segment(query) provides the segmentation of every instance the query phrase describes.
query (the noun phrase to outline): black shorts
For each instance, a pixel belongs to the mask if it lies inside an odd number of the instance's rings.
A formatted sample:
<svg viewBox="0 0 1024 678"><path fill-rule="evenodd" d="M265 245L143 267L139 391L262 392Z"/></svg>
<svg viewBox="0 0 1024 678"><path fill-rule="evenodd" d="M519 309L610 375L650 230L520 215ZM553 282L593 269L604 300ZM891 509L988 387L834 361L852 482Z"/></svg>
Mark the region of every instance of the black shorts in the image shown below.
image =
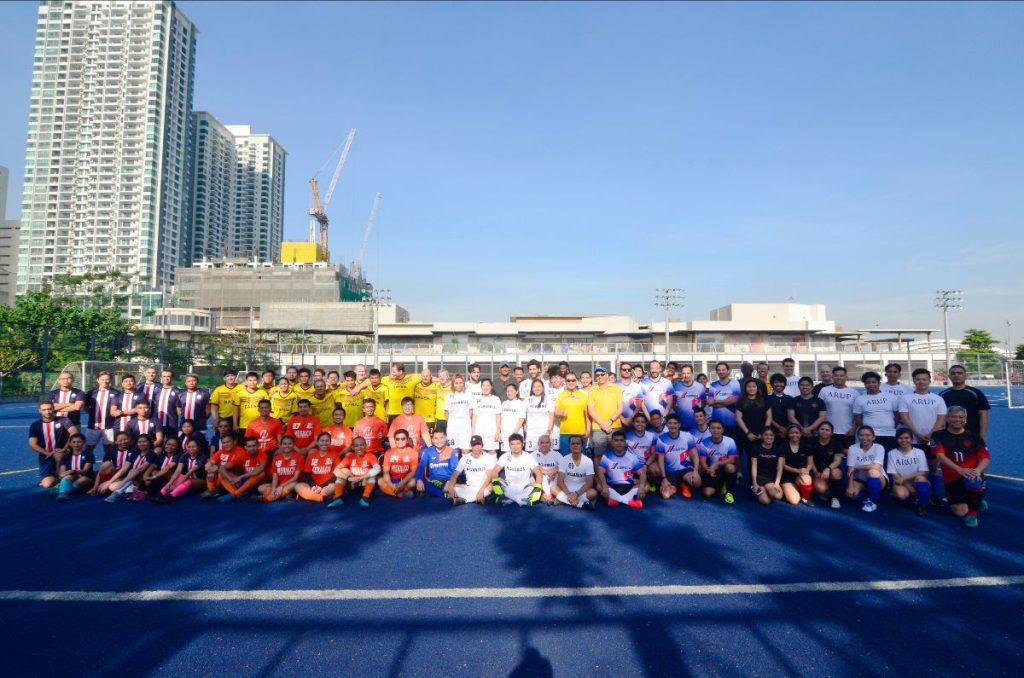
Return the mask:
<svg viewBox="0 0 1024 678"><path fill-rule="evenodd" d="M759 473L756 480L756 485L764 486L775 482L775 477L776 477L774 473L767 474L763 474Z"/></svg>
<svg viewBox="0 0 1024 678"><path fill-rule="evenodd" d="M968 490L962 478L961 478L945 485L945 493L949 504L967 504L970 498L980 499L983 495L983 490L976 490L974 491Z"/></svg>
<svg viewBox="0 0 1024 678"><path fill-rule="evenodd" d="M447 432L447 420L439 419L434 422L433 427L434 425L433 431L439 431L445 433Z"/></svg>
<svg viewBox="0 0 1024 678"><path fill-rule="evenodd" d="M609 488L614 491L621 495L625 495L635 489L635 485L628 483L622 484L609 484Z"/></svg>
<svg viewBox="0 0 1024 678"><path fill-rule="evenodd" d="M822 455L813 457L814 463L814 468L818 470L820 474L822 472L834 462L834 455L830 455L826 456Z"/></svg>
<svg viewBox="0 0 1024 678"><path fill-rule="evenodd" d="M783 471L780 483L790 483L796 485L799 477L799 474L787 471Z"/></svg>
<svg viewBox="0 0 1024 678"><path fill-rule="evenodd" d="M680 471L666 472L665 477L671 485L676 486L681 484L683 477L688 471Z"/></svg>

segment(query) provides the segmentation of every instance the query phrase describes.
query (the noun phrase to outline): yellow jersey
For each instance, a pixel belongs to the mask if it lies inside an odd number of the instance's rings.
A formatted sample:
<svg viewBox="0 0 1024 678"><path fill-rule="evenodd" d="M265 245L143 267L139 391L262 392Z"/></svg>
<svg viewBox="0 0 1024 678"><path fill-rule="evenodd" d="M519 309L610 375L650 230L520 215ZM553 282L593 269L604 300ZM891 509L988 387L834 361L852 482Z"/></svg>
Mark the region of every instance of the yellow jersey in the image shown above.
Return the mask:
<svg viewBox="0 0 1024 678"><path fill-rule="evenodd" d="M214 388L210 397L210 403L217 408L217 417L220 419L232 419L238 404L238 391L244 390L244 386L236 384L234 387L229 388L223 384Z"/></svg>
<svg viewBox="0 0 1024 678"><path fill-rule="evenodd" d="M415 385L414 392L415 407L414 412L422 417L427 424L435 422L436 410L436 402L439 383L433 380L429 385L423 385L422 380Z"/></svg>
<svg viewBox="0 0 1024 678"><path fill-rule="evenodd" d="M388 388L382 383L375 388L371 385L367 385L360 393L364 400L369 399L375 401L376 405L374 416L386 421L385 410L384 403L388 396Z"/></svg>
<svg viewBox="0 0 1024 678"><path fill-rule="evenodd" d="M294 388L290 388L287 393L282 393L279 387L275 387L271 392L269 397L272 407L272 416L281 420L286 423L293 413L297 411L298 394Z"/></svg>
<svg viewBox="0 0 1024 678"><path fill-rule="evenodd" d="M298 382L292 386L292 390L294 390L300 397L300 399L307 397L313 393L316 388L311 384L304 386Z"/></svg>
<svg viewBox="0 0 1024 678"><path fill-rule="evenodd" d="M621 427L620 417L623 407L624 394L619 384L611 383L603 387L593 384L588 391L588 402L593 405L599 417L610 422L612 429Z"/></svg>
<svg viewBox="0 0 1024 678"><path fill-rule="evenodd" d="M436 382L437 386L435 406L435 420L445 420L446 415L445 408L445 403L446 397L452 390L451 382L450 381L446 387L439 382Z"/></svg>
<svg viewBox="0 0 1024 678"><path fill-rule="evenodd" d="M335 398L333 394L325 391L322 398L318 397L314 392L302 397L308 400L311 406L311 413L319 419L322 427L332 425L333 423L333 412L335 408Z"/></svg>
<svg viewBox="0 0 1024 678"><path fill-rule="evenodd" d="M251 421L259 417L258 404L263 400L268 399L266 392L259 388L254 392L250 394L244 386L236 396L239 410L239 428L244 430Z"/></svg>
<svg viewBox="0 0 1024 678"><path fill-rule="evenodd" d="M588 401L588 396L577 389L573 391L566 390L559 394L555 400L555 407L564 412L564 416L560 419L559 430L561 434L567 434L582 435L586 433L586 412Z"/></svg>
<svg viewBox="0 0 1024 678"><path fill-rule="evenodd" d="M401 402L405 397L415 398L415 386L420 383L421 379L420 375L405 375L402 379L398 380L388 377L382 378L381 382L388 390L388 398L387 415L393 415L402 414Z"/></svg>
<svg viewBox="0 0 1024 678"><path fill-rule="evenodd" d="M336 406L341 406L345 412L344 424L352 429L362 417L362 404L364 400L364 396L362 392L352 393L343 385L341 385L332 392L335 399Z"/></svg>

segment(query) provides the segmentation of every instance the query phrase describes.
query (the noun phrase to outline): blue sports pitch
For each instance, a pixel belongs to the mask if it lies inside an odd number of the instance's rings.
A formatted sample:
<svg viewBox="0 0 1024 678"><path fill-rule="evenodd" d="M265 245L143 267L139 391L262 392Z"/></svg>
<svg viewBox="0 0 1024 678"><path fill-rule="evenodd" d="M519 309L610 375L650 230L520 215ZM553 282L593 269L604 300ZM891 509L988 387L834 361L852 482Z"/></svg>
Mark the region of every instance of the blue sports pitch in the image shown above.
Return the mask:
<svg viewBox="0 0 1024 678"><path fill-rule="evenodd" d="M24 443L33 405L0 406L0 519L3 529L1 613L4 620L8 675L200 674L287 675L317 671L360 676L451 674L502 675L683 675L693 674L802 675L922 674L1019 675L1023 668L1024 598L1024 454L1016 440L1024 425L1024 410L993 409L990 437L993 459L987 511L974 531L939 509L922 519L888 501L871 515L849 502L839 509L758 505L742 490L731 508L720 501L650 499L644 511L603 507L592 514L566 508L452 507L437 499L376 500L369 511L348 505L335 512L307 503L219 505L191 497L170 506L122 502L113 505L78 495L62 506L36 487L35 462Z"/></svg>

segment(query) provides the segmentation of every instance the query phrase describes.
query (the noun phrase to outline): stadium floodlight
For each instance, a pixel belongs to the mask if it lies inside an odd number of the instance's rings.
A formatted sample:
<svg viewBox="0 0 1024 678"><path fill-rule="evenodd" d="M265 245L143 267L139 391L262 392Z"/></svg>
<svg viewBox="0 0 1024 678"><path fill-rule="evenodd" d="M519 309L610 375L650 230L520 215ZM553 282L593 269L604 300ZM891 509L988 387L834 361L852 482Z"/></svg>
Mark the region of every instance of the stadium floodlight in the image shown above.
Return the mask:
<svg viewBox="0 0 1024 678"><path fill-rule="evenodd" d="M664 309L665 324L664 328L665 332L665 358L666 364L670 359L670 346L669 313L669 309L682 307L685 294L685 290L681 288L656 288L655 292L654 305Z"/></svg>
<svg viewBox="0 0 1024 678"><path fill-rule="evenodd" d="M962 309L963 295L962 290L936 290L935 307L943 310L943 327L945 342L945 372L948 377L950 365L950 341L948 325L948 311L952 309Z"/></svg>

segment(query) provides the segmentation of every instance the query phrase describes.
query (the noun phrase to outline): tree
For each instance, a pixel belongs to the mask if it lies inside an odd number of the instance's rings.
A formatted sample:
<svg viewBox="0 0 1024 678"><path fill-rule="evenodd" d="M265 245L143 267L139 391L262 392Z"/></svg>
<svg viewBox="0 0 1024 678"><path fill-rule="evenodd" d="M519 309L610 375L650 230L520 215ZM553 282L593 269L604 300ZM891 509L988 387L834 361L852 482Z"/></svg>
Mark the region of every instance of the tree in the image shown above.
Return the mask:
<svg viewBox="0 0 1024 678"><path fill-rule="evenodd" d="M1024 344L1018 344L1015 348L1015 359L1020 360L1024 360Z"/></svg>
<svg viewBox="0 0 1024 678"><path fill-rule="evenodd" d="M964 348L960 349L962 353L979 353L988 354L993 352L991 347L996 343L995 338L987 331L974 328L966 329L961 343Z"/></svg>

